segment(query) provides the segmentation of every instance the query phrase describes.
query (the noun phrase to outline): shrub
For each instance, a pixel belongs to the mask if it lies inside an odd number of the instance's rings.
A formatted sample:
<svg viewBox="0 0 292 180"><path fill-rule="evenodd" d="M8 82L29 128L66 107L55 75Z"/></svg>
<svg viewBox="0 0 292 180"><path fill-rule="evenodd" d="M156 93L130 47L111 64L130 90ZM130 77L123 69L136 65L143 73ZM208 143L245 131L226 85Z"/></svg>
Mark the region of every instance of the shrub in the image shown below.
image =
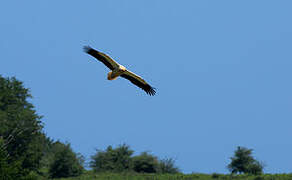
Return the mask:
<svg viewBox="0 0 292 180"><path fill-rule="evenodd" d="M175 160L172 158L166 158L159 161L159 172L162 173L166 173L173 174L178 173L180 172L178 168L178 167L175 166Z"/></svg>
<svg viewBox="0 0 292 180"><path fill-rule="evenodd" d="M123 144L114 149L109 145L105 151L99 150L98 149L95 155L91 157L90 167L92 167L95 172L106 172L104 171L119 172L127 171L131 170L131 157L134 151L130 149L129 145Z"/></svg>
<svg viewBox="0 0 292 180"><path fill-rule="evenodd" d="M79 160L78 160L77 156L72 150L70 146L70 144L67 144L62 147L61 145L60 148L56 153L55 153L53 162L52 163L50 167L49 172L50 176L53 178L70 177L77 176L81 175L83 171L83 167Z"/></svg>
<svg viewBox="0 0 292 180"><path fill-rule="evenodd" d="M257 176L253 179L256 180L264 180L265 178L261 176Z"/></svg>
<svg viewBox="0 0 292 180"><path fill-rule="evenodd" d="M133 157L133 169L135 172L142 173L154 173L158 172L159 164L157 157L154 156L146 152L142 152L140 155Z"/></svg>
<svg viewBox="0 0 292 180"><path fill-rule="evenodd" d="M218 179L220 176L220 174L216 173L212 173L211 177L214 179Z"/></svg>

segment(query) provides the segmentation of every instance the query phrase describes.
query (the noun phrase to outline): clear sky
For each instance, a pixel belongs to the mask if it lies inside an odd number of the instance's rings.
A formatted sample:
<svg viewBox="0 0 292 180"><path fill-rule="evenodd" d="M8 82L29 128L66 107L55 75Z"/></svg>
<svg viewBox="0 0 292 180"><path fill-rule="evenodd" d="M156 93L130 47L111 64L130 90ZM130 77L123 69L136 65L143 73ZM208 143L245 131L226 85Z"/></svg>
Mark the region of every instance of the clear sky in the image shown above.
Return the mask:
<svg viewBox="0 0 292 180"><path fill-rule="evenodd" d="M83 154L88 158L95 153L95 148L104 149L109 145L129 144L137 153L147 150L160 157L172 157L177 159L177 164L184 172L227 173L226 167L237 146L243 146L254 149L254 156L266 164L265 173L291 173L292 131L292 60L292 10L292 0L247 0L243 1L225 0L186 0L182 1L160 0L105 0L101 1L47 0L0 1L0 74L6 77L14 76L25 83L34 97L32 101L40 115L44 115L43 121L47 135L57 140L70 142L74 150ZM82 51L83 45L89 45L109 55L132 71L140 75L157 89L157 96L151 97L126 80L120 78L114 81L106 80L107 68L102 64Z"/></svg>

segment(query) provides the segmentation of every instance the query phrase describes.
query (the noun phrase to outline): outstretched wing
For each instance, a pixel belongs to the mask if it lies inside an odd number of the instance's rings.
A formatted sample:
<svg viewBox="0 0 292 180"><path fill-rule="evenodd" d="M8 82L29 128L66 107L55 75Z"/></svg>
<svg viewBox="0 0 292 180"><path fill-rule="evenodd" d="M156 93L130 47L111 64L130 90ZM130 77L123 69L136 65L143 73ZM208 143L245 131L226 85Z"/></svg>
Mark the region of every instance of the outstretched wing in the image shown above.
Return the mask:
<svg viewBox="0 0 292 180"><path fill-rule="evenodd" d="M94 49L89 46L84 46L84 51L90 55L94 57L98 60L102 62L105 65L111 70L112 70L119 67L119 64L107 55Z"/></svg>
<svg viewBox="0 0 292 180"><path fill-rule="evenodd" d="M129 80L130 81L134 84L142 89L148 94L151 96L155 95L156 91L155 92L155 88L151 87L146 81L139 76L127 70L122 74L120 76L122 77Z"/></svg>

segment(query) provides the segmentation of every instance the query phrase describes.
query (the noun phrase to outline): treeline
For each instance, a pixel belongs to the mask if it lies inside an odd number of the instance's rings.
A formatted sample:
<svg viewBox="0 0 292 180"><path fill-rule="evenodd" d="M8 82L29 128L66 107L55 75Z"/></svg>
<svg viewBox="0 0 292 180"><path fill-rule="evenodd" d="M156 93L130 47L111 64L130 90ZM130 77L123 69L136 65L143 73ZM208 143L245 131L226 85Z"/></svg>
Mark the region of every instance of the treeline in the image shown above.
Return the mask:
<svg viewBox="0 0 292 180"><path fill-rule="evenodd" d="M23 83L13 78L4 78L0 75L0 180L10 180L39 179L40 176L55 177L57 174L65 177L70 176L78 176L84 171L82 157L73 152L69 144L65 144L57 141L55 142L46 136L46 135L43 131L43 125L41 121L42 116L37 114L33 105L28 100L32 97L28 89L23 87Z"/></svg>
<svg viewBox="0 0 292 180"><path fill-rule="evenodd" d="M0 180L4 179L8 180L40 179L40 177L52 178L78 176L84 172L84 157L80 154L74 152L69 143L64 143L50 139L43 131L43 125L41 121L42 116L37 114L34 105L28 101L32 97L28 89L23 86L23 83L15 78L5 78L0 75ZM99 150L91 157L90 166L95 172L122 172L165 173L174 173L179 172L174 164L174 160L170 158L161 160L151 154L144 152L137 156L133 156L134 151L128 146L124 144L112 149L111 145L105 151Z"/></svg>
<svg viewBox="0 0 292 180"><path fill-rule="evenodd" d="M20 179L18 180L33 179L68 177L79 176L85 171L84 167L85 159L82 155L73 151L69 143L64 143L50 139L43 131L43 125L41 121L42 116L37 114L33 105L29 100L32 97L28 89L24 87L22 82L14 78L5 78L0 75L0 180L10 180ZM123 172L172 174L181 172L175 164L174 159L170 158L161 159L147 152L142 153L134 156L134 152L128 145L124 144L114 148L110 145L104 150L97 150L95 154L91 157L89 164L92 169L95 173L108 172L118 173ZM241 173L252 174L261 174L263 171L263 165L252 157L252 150L244 147L238 147L234 155L231 159L231 163L226 167L234 174Z"/></svg>
<svg viewBox="0 0 292 180"><path fill-rule="evenodd" d="M125 172L148 173L167 173L171 174L180 172L179 170L175 165L175 161L171 158L159 159L155 156L147 152L142 152L140 155L132 156L134 152L128 145L124 144L116 148L112 148L112 146L108 146L106 150L102 151L103 150L97 150L96 154L91 157L90 167L96 172Z"/></svg>
<svg viewBox="0 0 292 180"><path fill-rule="evenodd" d="M14 179L22 179L29 178L30 174L32 176L31 172L36 172L40 167L40 161L46 148L47 140L46 136L42 131L43 126L40 120L41 116L36 113L33 105L26 100L32 97L28 89L24 88L22 82L18 81L14 78L4 78L0 76L0 178L5 180Z"/></svg>

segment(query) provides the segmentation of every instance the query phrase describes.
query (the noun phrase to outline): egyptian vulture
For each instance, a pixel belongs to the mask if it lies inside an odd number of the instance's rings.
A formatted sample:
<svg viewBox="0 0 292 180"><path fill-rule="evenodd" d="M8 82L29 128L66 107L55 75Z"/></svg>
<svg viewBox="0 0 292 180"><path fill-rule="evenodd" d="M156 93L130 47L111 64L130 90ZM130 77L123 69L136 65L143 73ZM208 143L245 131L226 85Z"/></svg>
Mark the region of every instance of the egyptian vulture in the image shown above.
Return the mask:
<svg viewBox="0 0 292 180"><path fill-rule="evenodd" d="M155 92L155 88L151 87L146 81L139 76L128 70L123 66L119 64L110 57L107 55L94 49L89 46L85 46L84 49L85 52L94 57L105 65L111 70L108 74L107 79L110 80L114 80L119 76L128 80L134 84L135 85L142 89L148 94L151 96L155 95L156 91Z"/></svg>

